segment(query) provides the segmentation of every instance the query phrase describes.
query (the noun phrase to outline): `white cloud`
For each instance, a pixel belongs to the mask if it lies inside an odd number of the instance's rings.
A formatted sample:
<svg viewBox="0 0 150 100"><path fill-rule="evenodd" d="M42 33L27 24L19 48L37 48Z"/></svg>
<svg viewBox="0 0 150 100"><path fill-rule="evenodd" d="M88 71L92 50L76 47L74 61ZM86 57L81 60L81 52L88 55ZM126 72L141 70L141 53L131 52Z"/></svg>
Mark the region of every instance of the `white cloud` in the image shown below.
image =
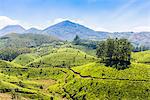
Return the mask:
<svg viewBox="0 0 150 100"><path fill-rule="evenodd" d="M6 16L0 16L0 29L8 25L14 25L19 24L19 21L17 20L12 19Z"/></svg>
<svg viewBox="0 0 150 100"><path fill-rule="evenodd" d="M132 31L137 32L147 31L150 32L150 26L136 26L138 27L134 27L132 30Z"/></svg>
<svg viewBox="0 0 150 100"><path fill-rule="evenodd" d="M91 28L94 29L96 31L101 31L108 32L112 32L110 30L100 27L94 27L96 28Z"/></svg>
<svg viewBox="0 0 150 100"><path fill-rule="evenodd" d="M0 29L1 29L6 26L9 25L20 25L27 29L33 27L41 29L42 24L41 26L33 25L30 23L18 20L13 19L6 16L0 16Z"/></svg>

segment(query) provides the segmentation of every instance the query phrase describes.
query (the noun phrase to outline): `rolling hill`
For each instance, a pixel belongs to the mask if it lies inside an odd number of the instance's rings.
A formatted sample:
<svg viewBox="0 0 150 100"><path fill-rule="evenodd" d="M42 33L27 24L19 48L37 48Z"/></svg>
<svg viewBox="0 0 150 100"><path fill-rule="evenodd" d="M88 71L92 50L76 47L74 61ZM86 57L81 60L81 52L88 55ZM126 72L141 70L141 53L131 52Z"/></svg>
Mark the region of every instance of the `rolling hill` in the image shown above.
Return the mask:
<svg viewBox="0 0 150 100"><path fill-rule="evenodd" d="M150 50L146 51L145 51L134 53L132 55L133 62L134 61L138 63L141 63L150 64Z"/></svg>
<svg viewBox="0 0 150 100"><path fill-rule="evenodd" d="M22 54L20 55L11 62L18 64L19 64L23 66L24 66L29 63L33 61L38 58L38 55L34 54Z"/></svg>
<svg viewBox="0 0 150 100"><path fill-rule="evenodd" d="M41 57L35 56L39 53L32 54L34 53L28 54L23 54L17 57L14 61L10 62L2 60L0 60L0 89L1 95L0 93L0 98L6 95L10 98L28 99L59 100L98 100L110 99L113 100L121 99L136 100L149 100L150 98L149 94L150 88L150 74L149 76L150 67L149 63L147 63L149 55L149 51L134 53L132 53L132 63L129 68L122 70L118 70L111 67L106 67L103 63L99 63L98 58L91 56L80 50L74 48L67 48L63 46L59 48L53 48L53 50L51 46L48 50L52 50L45 55ZM143 55L146 55L143 60L147 61L145 62L137 59ZM45 47L40 47L42 51L48 49Z"/></svg>
<svg viewBox="0 0 150 100"><path fill-rule="evenodd" d="M70 67L82 65L87 63L95 61L96 59L95 57L88 55L85 53L77 49L67 48L59 48L61 49L57 49L55 50L51 53L47 55L35 60L27 65L29 67L51 67L49 66L53 67L51 66L56 67Z"/></svg>
<svg viewBox="0 0 150 100"><path fill-rule="evenodd" d="M37 34L21 34L11 33L13 34L8 34L4 36L0 37L0 44L1 48L4 47L35 47L41 45L45 43L50 43L54 41L59 41L59 39L55 37L49 35Z"/></svg>

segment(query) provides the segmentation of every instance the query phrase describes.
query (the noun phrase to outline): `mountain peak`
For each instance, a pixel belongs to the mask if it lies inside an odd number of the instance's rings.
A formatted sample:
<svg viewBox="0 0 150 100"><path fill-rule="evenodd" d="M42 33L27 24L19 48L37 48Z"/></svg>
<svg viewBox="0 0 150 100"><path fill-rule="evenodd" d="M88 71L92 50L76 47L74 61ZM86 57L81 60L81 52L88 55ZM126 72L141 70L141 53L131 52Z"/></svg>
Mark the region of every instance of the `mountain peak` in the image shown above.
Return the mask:
<svg viewBox="0 0 150 100"><path fill-rule="evenodd" d="M2 27L2 31L3 29L14 28L19 28L25 30L21 25L8 25L3 28Z"/></svg>
<svg viewBox="0 0 150 100"><path fill-rule="evenodd" d="M18 25L10 25L6 26L0 30L0 36L2 36L9 33L23 33L25 30L22 26Z"/></svg>
<svg viewBox="0 0 150 100"><path fill-rule="evenodd" d="M75 25L79 25L79 24L72 22L68 20L64 20L66 21L63 21L59 23L55 24L56 25L67 26L69 26L72 25L70 26Z"/></svg>
<svg viewBox="0 0 150 100"><path fill-rule="evenodd" d="M69 20L64 20L66 21L61 21L67 23L73 23Z"/></svg>
<svg viewBox="0 0 150 100"><path fill-rule="evenodd" d="M33 27L25 31L25 33L31 33L38 34L42 31L36 28Z"/></svg>
<svg viewBox="0 0 150 100"><path fill-rule="evenodd" d="M82 38L87 39L85 38L90 38L92 37L93 39L93 36L97 36L99 34L93 30L86 27L77 23L72 22L68 20L64 20L66 21L63 21L47 28L45 29L44 29L42 33L44 34L48 34L58 37L63 40L73 40L73 38L77 35Z"/></svg>

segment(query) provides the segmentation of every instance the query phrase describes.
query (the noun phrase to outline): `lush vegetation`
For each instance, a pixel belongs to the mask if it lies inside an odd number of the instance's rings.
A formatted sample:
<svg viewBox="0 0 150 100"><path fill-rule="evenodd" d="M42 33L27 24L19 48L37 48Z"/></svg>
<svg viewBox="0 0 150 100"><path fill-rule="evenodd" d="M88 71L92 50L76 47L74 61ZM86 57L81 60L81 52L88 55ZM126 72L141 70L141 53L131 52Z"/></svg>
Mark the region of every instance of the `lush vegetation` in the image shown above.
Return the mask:
<svg viewBox="0 0 150 100"><path fill-rule="evenodd" d="M53 51L53 52L48 55L47 55L35 60L35 61L32 62L27 65L29 67L66 67L71 68L69 67L77 66L89 63L90 62L96 61L96 58L92 56L88 55L85 53L79 50L70 48L59 48L61 49L57 49Z"/></svg>
<svg viewBox="0 0 150 100"><path fill-rule="evenodd" d="M97 49L97 53L96 53L98 57L102 59L102 63L103 61L106 65L107 66L115 67L116 68L120 70L120 69L124 69L128 67L129 64L130 66L130 60L131 56L132 46L128 40L126 39L119 39L115 38L117 39L108 39L105 41L100 42Z"/></svg>
<svg viewBox="0 0 150 100"><path fill-rule="evenodd" d="M150 50L146 51L138 52L132 54L132 57L135 62L139 63L143 63L150 64Z"/></svg>
<svg viewBox="0 0 150 100"><path fill-rule="evenodd" d="M5 48L0 48L0 58L4 60L0 60L0 99L4 99L33 100L120 100L149 100L150 98L150 51L138 52L131 53L131 58L129 67L123 70L119 70L110 66L105 66L105 63L103 63L101 58L97 58L95 54L96 54L96 49L94 49L95 42L86 41L82 39L78 45L77 41L81 39L77 36L76 39L72 42L55 41L51 42L41 43L37 46L33 47L25 47ZM124 48L129 45L122 45L121 43L120 47ZM128 43L127 41L122 43ZM120 49L119 53L122 53Z"/></svg>
<svg viewBox="0 0 150 100"><path fill-rule="evenodd" d="M2 37L0 37L0 44L1 48L10 47L14 47L12 48L16 47L18 48L22 47L20 48L25 47L36 47L41 45L45 43L50 43L54 41L58 41L59 39L56 38L48 35L36 34L21 34L11 33L13 34L9 34Z"/></svg>
<svg viewBox="0 0 150 100"><path fill-rule="evenodd" d="M32 54L22 54L20 55L13 60L12 62L19 64L23 66L24 66L29 63L33 61L38 58L38 55Z"/></svg>

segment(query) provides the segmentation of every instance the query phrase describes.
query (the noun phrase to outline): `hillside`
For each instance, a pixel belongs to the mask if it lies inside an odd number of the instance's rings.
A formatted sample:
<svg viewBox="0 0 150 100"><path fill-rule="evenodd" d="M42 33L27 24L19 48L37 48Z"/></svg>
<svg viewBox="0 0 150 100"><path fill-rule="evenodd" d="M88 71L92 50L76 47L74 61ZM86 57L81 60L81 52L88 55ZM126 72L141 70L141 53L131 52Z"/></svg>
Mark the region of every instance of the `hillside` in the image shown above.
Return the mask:
<svg viewBox="0 0 150 100"><path fill-rule="evenodd" d="M43 53L43 50L51 50L47 54L40 57L37 56L38 53L32 54L34 53L28 54L24 54L17 57L14 61L10 62L5 61L1 60L0 63L0 84L1 82L0 89L1 93L0 98L6 95L10 98L32 99L57 100L84 100L82 99L89 100L93 100L97 99L101 100L108 99L114 100L118 99L139 100L149 100L150 98L149 94L150 88L150 76L149 72L150 64L143 62L138 62L137 56L150 53L149 51L134 53L132 55L132 63L130 67L124 70L119 70L109 67L104 66L104 64L100 63L96 57L91 56L80 50L72 48L67 48L63 46L59 48L54 48L47 46L49 47L40 47L39 53ZM149 61L146 56L145 60Z"/></svg>
<svg viewBox="0 0 150 100"><path fill-rule="evenodd" d="M54 66L59 67L71 67L85 64L91 62L95 61L96 59L96 58L86 54L86 53L83 52L77 49L67 48L59 48L61 49L57 49L53 51L51 51L53 52L36 60L32 62L28 65L26 66L33 67L49 67L51 66L56 67Z"/></svg>
<svg viewBox="0 0 150 100"><path fill-rule="evenodd" d="M140 63L150 64L150 50L146 51L145 51L134 53L132 54L132 58L135 62Z"/></svg>
<svg viewBox="0 0 150 100"><path fill-rule="evenodd" d="M43 30L43 34L48 34L61 38L59 39L68 40L73 40L73 38L77 35L78 35L82 38L86 39L99 38L96 36L99 36L99 34L93 30L86 27L82 25L80 25L76 23L71 22L67 20L68 21L64 21L57 24L49 27Z"/></svg>
<svg viewBox="0 0 150 100"><path fill-rule="evenodd" d="M38 55L32 54L23 54L21 55L20 55L13 60L12 62L18 64L22 65L23 66L24 66L29 63L33 61L38 58Z"/></svg>
<svg viewBox="0 0 150 100"><path fill-rule="evenodd" d="M29 33L36 34L44 34L52 36L58 38L62 40L65 40L72 41L77 34L81 39L90 40L99 41L107 39L110 37L113 38L124 38L129 39L130 43L131 41L134 46L144 46L148 48L150 48L149 37L150 39L150 32L112 32L96 31L87 27L74 22L72 22L68 20L67 20L48 27L42 30L35 28L31 28L27 30L22 27L23 26L17 25L9 25L0 30L0 37L1 37L8 34L12 33L25 34Z"/></svg>
<svg viewBox="0 0 150 100"><path fill-rule="evenodd" d="M100 100L109 99L114 100L118 99L139 100L149 100L150 98L149 94L150 88L150 68L149 61L150 63L149 55L149 51L137 52L132 53L131 58L131 65L127 68L123 70L118 70L114 68L110 67L106 67L103 63L100 63L100 59L96 57L95 53L96 53L95 49L91 48L90 41L84 41L85 43L81 45L77 45L71 42L63 41L59 41L55 40L53 41L49 39L45 40L40 40L43 39L49 38L48 36L35 34L9 34L6 39L9 38L15 37L15 39L20 39L20 44L23 39L30 41L34 39L34 41L41 41L39 46L37 45L32 47L30 52L21 54L17 56L14 60L10 62L8 61L0 60L0 90L1 94L0 95L0 99L3 98L16 98L28 100L32 99L55 100ZM20 45L18 49L20 48L24 49Z"/></svg>
<svg viewBox="0 0 150 100"><path fill-rule="evenodd" d="M58 41L59 39L55 37L46 35L38 34L19 34L14 33L10 34L0 37L0 46L3 47L35 47L41 45L45 43L50 43L54 41Z"/></svg>

